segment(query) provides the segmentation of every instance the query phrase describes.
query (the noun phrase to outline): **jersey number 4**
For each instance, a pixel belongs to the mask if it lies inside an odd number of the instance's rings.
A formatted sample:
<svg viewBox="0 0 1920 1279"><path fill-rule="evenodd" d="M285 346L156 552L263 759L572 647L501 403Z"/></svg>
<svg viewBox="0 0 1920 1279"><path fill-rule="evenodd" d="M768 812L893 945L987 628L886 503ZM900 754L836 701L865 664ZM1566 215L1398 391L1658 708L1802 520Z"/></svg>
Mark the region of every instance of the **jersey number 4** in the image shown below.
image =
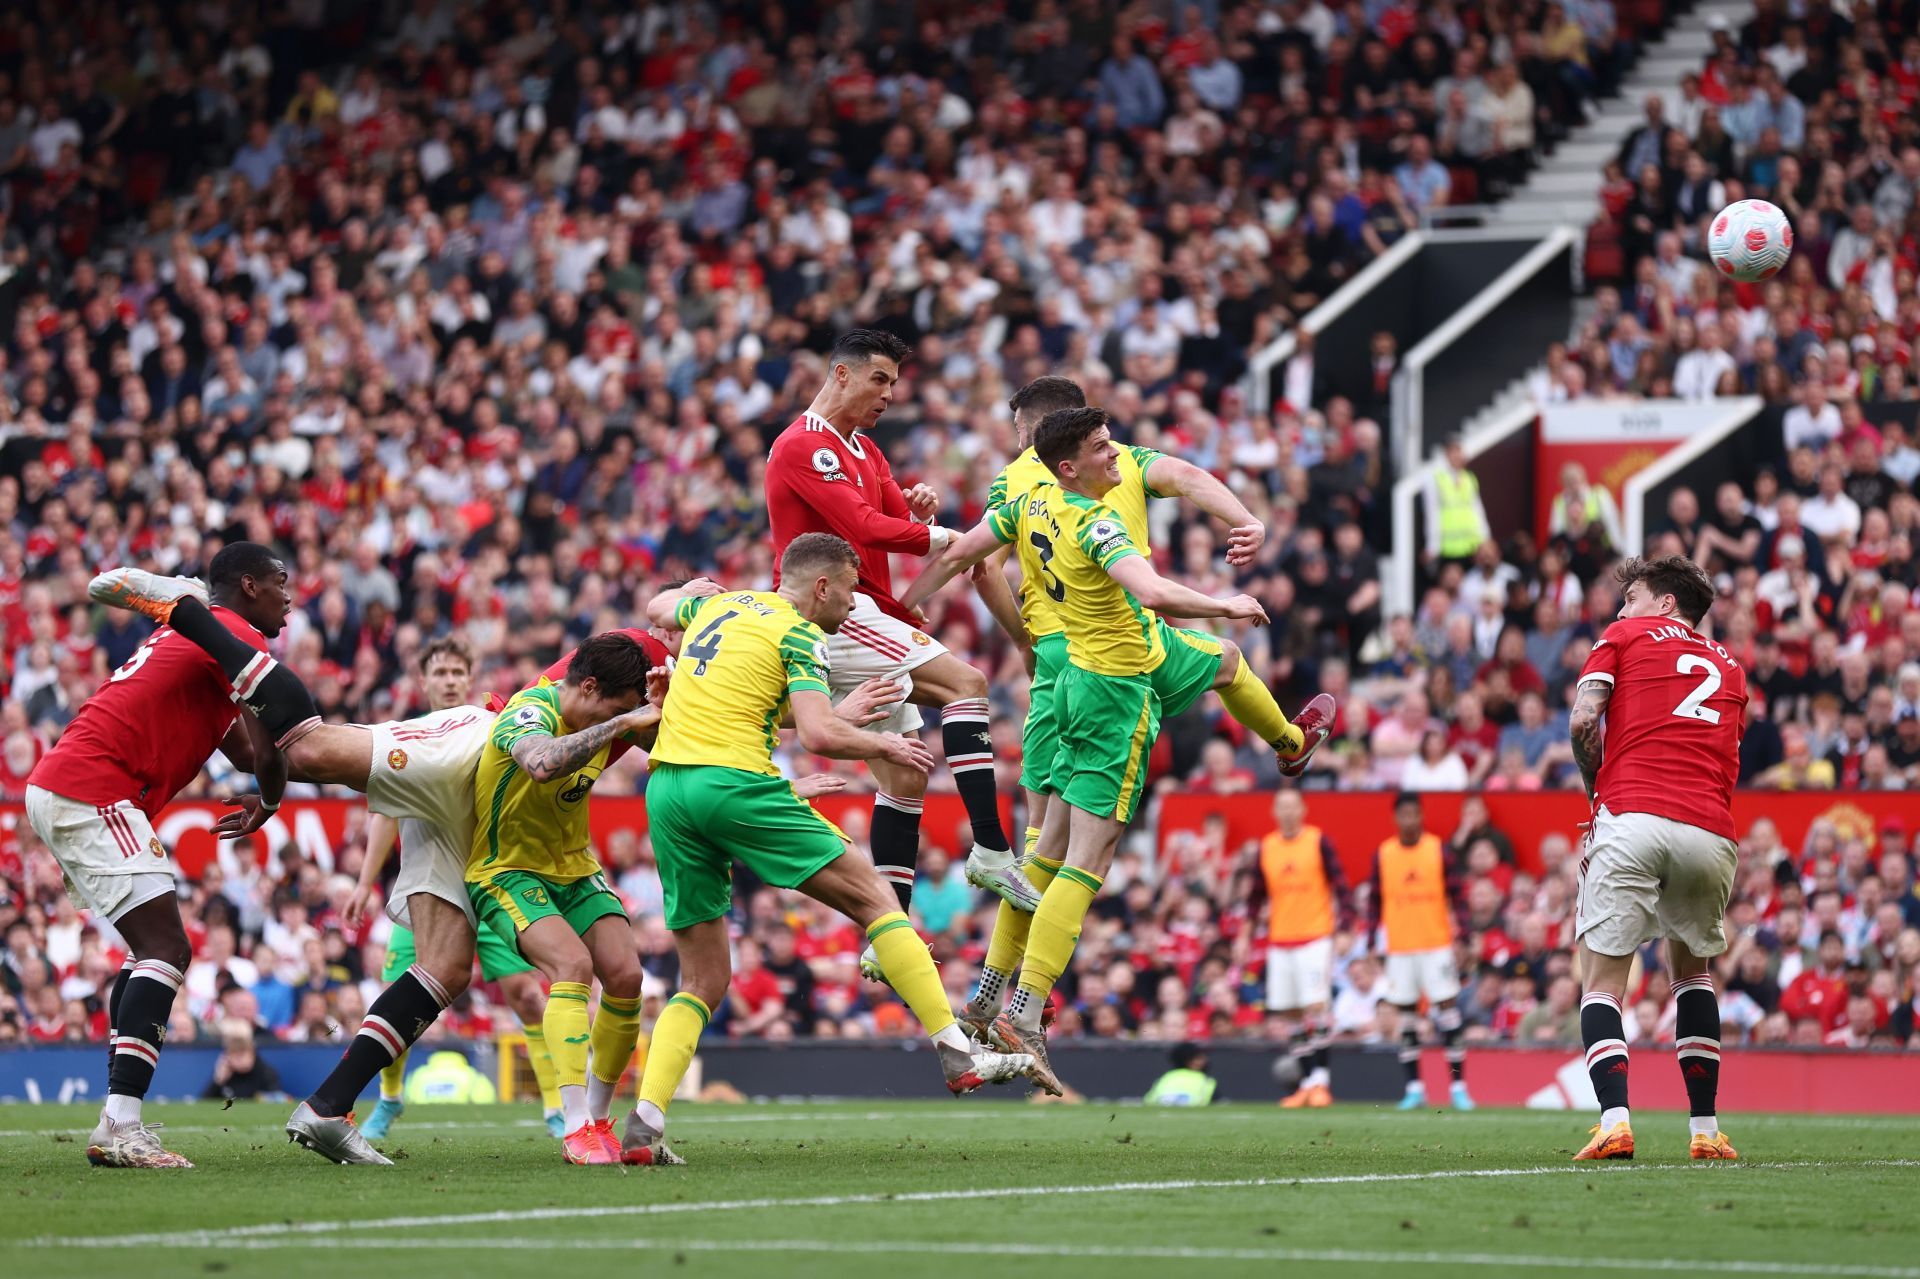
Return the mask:
<svg viewBox="0 0 1920 1279"><path fill-rule="evenodd" d="M700 677L706 673L708 662L717 657L721 638L719 631L723 624L738 615L738 610L730 610L710 621L683 650L683 657L691 657L697 661L693 674Z"/></svg>
<svg viewBox="0 0 1920 1279"><path fill-rule="evenodd" d="M1037 530L1029 533L1029 540L1039 556L1041 572L1045 578L1044 589L1049 598L1058 603L1064 600L1066 592L1064 585L1053 572L1051 565L1055 552L1050 540Z"/></svg>
<svg viewBox="0 0 1920 1279"><path fill-rule="evenodd" d="M1722 686L1722 675L1711 660L1696 654L1685 654L1677 659L1677 672L1684 675L1699 672L1704 674L1704 678L1679 704L1671 713L1677 717L1690 718L1717 725L1721 720L1721 712L1703 705Z"/></svg>

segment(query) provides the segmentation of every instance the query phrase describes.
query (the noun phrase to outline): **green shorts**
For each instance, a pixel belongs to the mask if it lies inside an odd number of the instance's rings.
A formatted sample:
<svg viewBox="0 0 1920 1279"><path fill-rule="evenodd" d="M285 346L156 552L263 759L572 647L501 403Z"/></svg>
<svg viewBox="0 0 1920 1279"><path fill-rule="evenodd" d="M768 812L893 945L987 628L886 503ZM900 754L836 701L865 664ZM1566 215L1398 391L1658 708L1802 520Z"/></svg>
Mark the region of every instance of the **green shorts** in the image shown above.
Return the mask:
<svg viewBox="0 0 1920 1279"><path fill-rule="evenodd" d="M1020 784L1026 790L1051 794L1049 778L1058 743L1057 689L1060 673L1067 663L1067 644L1064 631L1039 638L1034 644L1035 667L1030 686L1029 706L1022 732L1022 766Z"/></svg>
<svg viewBox="0 0 1920 1279"><path fill-rule="evenodd" d="M600 917L627 916L623 904L608 886L603 873L597 872L566 884L526 870L502 870L481 881L468 883L468 891L481 927L476 931L484 935L489 931L515 949L517 955L517 934L543 918L562 917L577 935L583 935Z"/></svg>
<svg viewBox="0 0 1920 1279"><path fill-rule="evenodd" d="M1160 702L1162 716L1170 718L1182 714L1215 685L1224 657L1224 649L1220 639L1203 632L1172 627L1161 618L1156 621L1166 654L1165 661L1149 675Z"/></svg>
<svg viewBox="0 0 1920 1279"><path fill-rule="evenodd" d="M1091 673L1069 662L1063 671L1055 694L1062 722L1051 774L1052 791L1073 807L1092 814L1125 822L1134 816L1146 789L1148 755L1160 728L1161 706L1150 675L1119 677Z"/></svg>
<svg viewBox="0 0 1920 1279"><path fill-rule="evenodd" d="M520 973L535 971L535 966L526 961L512 943L503 939L490 928L481 927L476 930L476 945L483 980L491 982ZM392 984L417 958L413 935L409 929L396 926L389 936L386 960L382 975L383 983Z"/></svg>
<svg viewBox="0 0 1920 1279"><path fill-rule="evenodd" d="M645 793L648 817L663 892L665 923L673 931L724 917L732 905L732 863L738 859L769 886L796 889L848 849L847 836L798 795L789 780L726 766L654 764Z"/></svg>

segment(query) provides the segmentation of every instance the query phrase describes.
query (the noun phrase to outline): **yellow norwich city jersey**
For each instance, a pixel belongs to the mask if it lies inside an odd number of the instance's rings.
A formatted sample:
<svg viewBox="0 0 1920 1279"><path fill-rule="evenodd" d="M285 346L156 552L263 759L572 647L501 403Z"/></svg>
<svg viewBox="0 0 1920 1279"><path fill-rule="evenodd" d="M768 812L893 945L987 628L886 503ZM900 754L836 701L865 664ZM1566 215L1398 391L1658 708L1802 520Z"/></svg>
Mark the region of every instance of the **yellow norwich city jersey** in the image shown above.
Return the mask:
<svg viewBox="0 0 1920 1279"><path fill-rule="evenodd" d="M1152 464L1167 455L1153 449L1134 446L1119 449L1120 483L1101 500L1117 514L1141 555L1152 556L1147 513L1147 499L1165 496L1149 487L1145 474ZM1058 483L1030 446L997 475L989 488L988 508L997 507L1028 492L1037 485ZM1024 569L1020 592L1020 612L1032 638L1060 633L1063 627L1044 591Z"/></svg>
<svg viewBox="0 0 1920 1279"><path fill-rule="evenodd" d="M529 871L560 883L571 883L601 870L591 850L588 805L590 790L606 766L611 741L571 775L539 783L520 768L510 752L515 743L528 736L567 736L560 705L559 686L543 678L539 684L515 694L499 713L480 756L475 785L476 826L467 869L468 882L484 882L497 873L509 870Z"/></svg>
<svg viewBox="0 0 1920 1279"><path fill-rule="evenodd" d="M1113 676L1130 676L1154 671L1166 657L1154 616L1108 575L1107 570L1119 560L1142 553L1116 511L1105 504L1048 483L1033 487L1024 495L992 509L987 518L997 540L1016 545L1025 579L1039 588L1066 634L1069 660L1086 671Z"/></svg>
<svg viewBox="0 0 1920 1279"><path fill-rule="evenodd" d="M721 766L769 776L781 776L772 759L792 691L828 693L825 634L776 592L741 592L681 601L676 611L676 626L687 632L669 689L650 763Z"/></svg>

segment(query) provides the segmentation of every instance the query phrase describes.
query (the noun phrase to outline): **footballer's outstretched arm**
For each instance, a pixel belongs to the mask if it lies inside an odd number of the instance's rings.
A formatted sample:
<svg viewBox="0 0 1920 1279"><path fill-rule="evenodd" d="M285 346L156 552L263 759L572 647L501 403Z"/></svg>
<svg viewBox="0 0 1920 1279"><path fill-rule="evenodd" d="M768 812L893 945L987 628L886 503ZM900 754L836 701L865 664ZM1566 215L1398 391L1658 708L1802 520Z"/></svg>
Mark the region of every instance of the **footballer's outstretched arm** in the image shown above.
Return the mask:
<svg viewBox="0 0 1920 1279"><path fill-rule="evenodd" d="M1221 599L1207 595L1161 577L1143 555L1127 554L1106 567L1107 574L1145 608L1187 618L1216 617L1264 622L1269 620L1263 606L1251 596L1243 594Z"/></svg>
<svg viewBox="0 0 1920 1279"><path fill-rule="evenodd" d="M1596 797L1597 777L1602 759L1602 720L1610 700L1612 685L1607 680L1589 679L1579 685L1577 698L1570 716L1570 739L1574 758L1580 769L1585 789L1590 800Z"/></svg>
<svg viewBox="0 0 1920 1279"><path fill-rule="evenodd" d="M854 727L835 713L830 699L826 694L809 689L796 689L790 695L791 711L800 745L810 753L838 759L861 760L882 759L925 773L931 771L933 760L929 749L922 741L897 734L874 734Z"/></svg>
<svg viewBox="0 0 1920 1279"><path fill-rule="evenodd" d="M972 580L989 612L1015 645L1023 649L1031 649L1033 641L1021 614L1016 596L1004 573L1004 564L1011 555L1011 548L1003 548L972 568Z"/></svg>
<svg viewBox="0 0 1920 1279"><path fill-rule="evenodd" d="M1155 459L1144 473L1145 484L1151 492L1167 496L1183 497L1204 512L1229 527L1227 561L1238 568L1251 564L1265 540L1265 527L1224 483L1211 473L1183 459L1164 455Z"/></svg>
<svg viewBox="0 0 1920 1279"><path fill-rule="evenodd" d="M662 630L680 630L676 617L676 609L687 598L704 598L721 593L723 588L711 579L700 577L662 591L648 601L645 610L651 625Z"/></svg>
<svg viewBox="0 0 1920 1279"><path fill-rule="evenodd" d="M515 740L510 750L513 759L534 781L543 783L568 775L593 758L596 753L616 737L628 733L647 737L658 724L660 709L650 704L644 704L636 709L575 733L560 736L532 733Z"/></svg>
<svg viewBox="0 0 1920 1279"><path fill-rule="evenodd" d="M917 608L961 572L984 560L1003 544L989 519L981 522L950 544L931 562L900 599L901 606L909 610Z"/></svg>

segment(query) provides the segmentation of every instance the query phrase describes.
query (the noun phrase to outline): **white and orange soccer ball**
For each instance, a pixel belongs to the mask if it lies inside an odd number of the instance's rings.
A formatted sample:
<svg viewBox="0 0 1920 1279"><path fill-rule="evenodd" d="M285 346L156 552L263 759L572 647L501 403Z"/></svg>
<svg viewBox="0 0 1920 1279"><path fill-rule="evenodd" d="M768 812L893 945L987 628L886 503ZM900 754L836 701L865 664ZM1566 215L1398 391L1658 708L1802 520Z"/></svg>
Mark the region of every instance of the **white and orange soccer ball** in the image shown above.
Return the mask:
<svg viewBox="0 0 1920 1279"><path fill-rule="evenodd" d="M1708 238L1708 253L1716 268L1723 276L1741 283L1769 280L1786 265L1792 253L1793 237L1792 227L1785 213L1775 205L1762 200L1748 199L1731 204L1719 212L1711 223Z"/></svg>

